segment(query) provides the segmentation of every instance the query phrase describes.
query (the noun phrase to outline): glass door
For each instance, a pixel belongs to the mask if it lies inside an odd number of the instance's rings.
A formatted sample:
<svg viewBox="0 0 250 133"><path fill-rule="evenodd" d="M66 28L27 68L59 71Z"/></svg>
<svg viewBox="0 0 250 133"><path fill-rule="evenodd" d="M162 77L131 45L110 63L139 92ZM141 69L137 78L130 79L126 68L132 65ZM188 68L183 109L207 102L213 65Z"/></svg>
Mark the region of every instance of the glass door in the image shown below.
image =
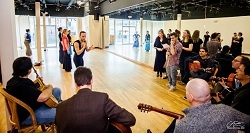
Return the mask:
<svg viewBox="0 0 250 133"><path fill-rule="evenodd" d="M46 32L47 40L47 47L56 47L58 43L57 42L57 37L56 39L57 35L56 37L57 32L55 31L57 31L55 26L53 25L48 25L46 26L46 30L47 34Z"/></svg>
<svg viewBox="0 0 250 133"><path fill-rule="evenodd" d="M114 24L115 22L115 44L122 44L123 35L122 28L123 28L122 25L122 20L116 19L118 20L115 20Z"/></svg>
<svg viewBox="0 0 250 133"><path fill-rule="evenodd" d="M126 28L124 25L123 30L123 44L129 44L129 40L130 36L129 34L130 32L129 33L130 28L126 26Z"/></svg>

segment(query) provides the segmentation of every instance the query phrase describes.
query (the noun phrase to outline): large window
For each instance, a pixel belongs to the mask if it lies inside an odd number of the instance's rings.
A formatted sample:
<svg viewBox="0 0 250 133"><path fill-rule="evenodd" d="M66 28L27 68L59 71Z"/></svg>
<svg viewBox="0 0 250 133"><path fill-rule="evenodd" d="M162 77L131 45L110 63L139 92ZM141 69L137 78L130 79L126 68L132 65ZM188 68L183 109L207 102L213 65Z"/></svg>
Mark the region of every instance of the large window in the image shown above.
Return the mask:
<svg viewBox="0 0 250 133"><path fill-rule="evenodd" d="M123 29L122 24L122 20L115 20L115 27L116 25L115 29L116 33L115 31L115 44L122 44L122 41L124 37L123 34L123 32L122 27Z"/></svg>
<svg viewBox="0 0 250 133"><path fill-rule="evenodd" d="M47 46L48 47L57 47L59 42L58 33L57 28L60 27L69 29L71 32L72 40L76 38L78 30L77 32L77 28L78 28L77 18L70 18L52 17L48 16L46 17L45 18L46 28ZM22 17L22 21L18 23L17 22L17 27L27 28L28 27L30 28L31 40L31 48L36 48L36 39L35 22L35 18L34 16L31 16L27 17ZM41 47L44 47L44 36L43 21L43 17L40 17L40 21L41 41ZM27 26L21 23L23 23L23 22L27 23ZM23 43L23 39L19 42L22 43ZM23 34L20 38L22 39L23 38ZM21 32L24 31L23 29ZM22 47L23 44L21 44ZM20 45L19 43L18 46Z"/></svg>
<svg viewBox="0 0 250 133"><path fill-rule="evenodd" d="M115 19L110 21L110 31L112 31L112 29L115 29L114 36L115 40L115 44L132 44L134 40L133 41L133 36L136 32L137 30L139 34L140 28L140 21L136 20L127 20ZM112 35L112 33L109 34ZM111 22L112 21L114 22ZM113 24L114 23L116 24Z"/></svg>

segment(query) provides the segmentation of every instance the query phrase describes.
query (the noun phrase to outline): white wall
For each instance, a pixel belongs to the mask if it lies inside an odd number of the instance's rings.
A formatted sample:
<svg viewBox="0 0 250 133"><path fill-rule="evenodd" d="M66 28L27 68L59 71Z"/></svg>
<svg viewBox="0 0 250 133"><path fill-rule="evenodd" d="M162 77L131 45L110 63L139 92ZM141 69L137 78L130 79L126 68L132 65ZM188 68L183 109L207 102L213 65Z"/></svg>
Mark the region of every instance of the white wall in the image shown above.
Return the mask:
<svg viewBox="0 0 250 133"><path fill-rule="evenodd" d="M93 45L95 47L99 47L99 29L100 31L99 26L99 22L98 20L94 20L94 15L90 15L86 16L89 18L89 23L88 27L89 25L88 37L90 40L89 39L88 44L89 46Z"/></svg>
<svg viewBox="0 0 250 133"><path fill-rule="evenodd" d="M16 31L17 43L17 47L22 47L22 48L26 47L24 45L24 34L26 33L26 29L30 29L29 16L25 16L17 15L15 17Z"/></svg>
<svg viewBox="0 0 250 133"><path fill-rule="evenodd" d="M164 21L153 21L152 28L153 26L153 33L152 35L151 33L153 44L155 40L158 35L158 32L161 28L162 30L163 28L165 35L167 31L165 27L164 29Z"/></svg>
<svg viewBox="0 0 250 133"><path fill-rule="evenodd" d="M191 34L192 34L194 30L200 30L201 34L200 36L203 40L203 36L207 30L208 31L209 31L211 36L211 33L216 32L220 32L222 36L221 37L224 41L223 40L222 45L231 45L231 39L233 35L234 32L242 32L243 34L243 39L244 37L242 52L250 54L250 28L248 23L250 22L250 16L244 16L240 17L236 17L218 18L198 19L192 20L182 20L181 25L181 30L182 28L181 34L182 32L182 31L186 29L190 30ZM164 26L164 28L165 30L171 28L169 29L175 30L177 27L177 21L175 20L176 21L170 20L172 21L165 21Z"/></svg>
<svg viewBox="0 0 250 133"><path fill-rule="evenodd" d="M109 16L105 16L104 18L103 29L103 33L104 43L104 47L110 46L109 45L110 40L109 25Z"/></svg>

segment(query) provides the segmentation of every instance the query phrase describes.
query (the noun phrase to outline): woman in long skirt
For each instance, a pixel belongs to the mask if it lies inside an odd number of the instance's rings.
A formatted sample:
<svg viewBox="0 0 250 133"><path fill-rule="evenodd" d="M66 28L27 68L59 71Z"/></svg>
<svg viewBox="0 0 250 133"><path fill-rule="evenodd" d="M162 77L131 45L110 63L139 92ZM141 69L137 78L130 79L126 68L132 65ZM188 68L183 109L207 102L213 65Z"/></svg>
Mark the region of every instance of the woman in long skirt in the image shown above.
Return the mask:
<svg viewBox="0 0 250 133"><path fill-rule="evenodd" d="M59 34L58 33L59 41L59 60L60 64L63 64L63 53L64 55L63 51L62 40L62 27L60 27L58 28Z"/></svg>
<svg viewBox="0 0 250 133"><path fill-rule="evenodd" d="M133 47L134 47L138 48L139 46L139 38L140 36L136 30L136 34L133 35L134 39L134 42Z"/></svg>
<svg viewBox="0 0 250 133"><path fill-rule="evenodd" d="M71 59L69 46L70 48L69 43L69 41L67 36L69 32L68 31L67 29L64 29L63 32L62 42L63 46L63 51L64 55L63 62L63 70L64 68L66 72L70 72L72 68Z"/></svg>
<svg viewBox="0 0 250 133"><path fill-rule="evenodd" d="M166 35L165 35L163 30L161 28L158 32L158 36L155 40L154 47L156 50L156 54L154 67L154 71L157 72L157 77L160 77L158 76L162 77L162 73L167 71L166 70L164 67L163 67L165 63L166 59L166 51L163 47L163 44L167 44L167 40Z"/></svg>
<svg viewBox="0 0 250 133"><path fill-rule="evenodd" d="M145 37L145 50L148 52L150 49L150 35L148 30L147 33Z"/></svg>

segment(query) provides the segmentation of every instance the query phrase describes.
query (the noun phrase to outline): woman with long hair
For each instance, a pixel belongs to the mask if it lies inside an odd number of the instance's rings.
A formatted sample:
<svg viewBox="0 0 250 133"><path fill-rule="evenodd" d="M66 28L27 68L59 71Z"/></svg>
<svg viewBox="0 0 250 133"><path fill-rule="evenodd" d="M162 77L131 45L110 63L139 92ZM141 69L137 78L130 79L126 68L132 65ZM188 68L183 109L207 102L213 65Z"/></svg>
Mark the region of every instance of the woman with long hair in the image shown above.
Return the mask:
<svg viewBox="0 0 250 133"><path fill-rule="evenodd" d="M185 83L186 85L189 80L189 72L187 59L192 56L193 45L193 41L190 35L190 31L188 30L184 30L183 34L183 38L181 42L183 46L182 48L182 52L180 58L180 62L179 64L181 76L181 82L178 84L184 85Z"/></svg>
<svg viewBox="0 0 250 133"><path fill-rule="evenodd" d="M157 77L160 77L158 76L162 77L162 72L165 72L166 71L164 67L163 67L165 63L166 59L166 51L163 47L163 44L167 44L167 40L166 35L165 35L163 30L161 28L158 32L158 36L155 40L154 47L156 50L156 54L154 67L154 71L157 72Z"/></svg>
<svg viewBox="0 0 250 133"><path fill-rule="evenodd" d="M70 72L72 68L71 60L70 51L68 50L70 50L69 46L70 48L69 44L69 40L67 36L69 33L67 29L64 29L62 33L63 34L62 39L62 43L64 56L63 61L63 70L64 68L66 72Z"/></svg>
<svg viewBox="0 0 250 133"><path fill-rule="evenodd" d="M198 55L199 53L199 51L203 42L201 38L200 40L200 31L199 30L195 30L192 35L193 45L193 50L192 51L194 55Z"/></svg>

